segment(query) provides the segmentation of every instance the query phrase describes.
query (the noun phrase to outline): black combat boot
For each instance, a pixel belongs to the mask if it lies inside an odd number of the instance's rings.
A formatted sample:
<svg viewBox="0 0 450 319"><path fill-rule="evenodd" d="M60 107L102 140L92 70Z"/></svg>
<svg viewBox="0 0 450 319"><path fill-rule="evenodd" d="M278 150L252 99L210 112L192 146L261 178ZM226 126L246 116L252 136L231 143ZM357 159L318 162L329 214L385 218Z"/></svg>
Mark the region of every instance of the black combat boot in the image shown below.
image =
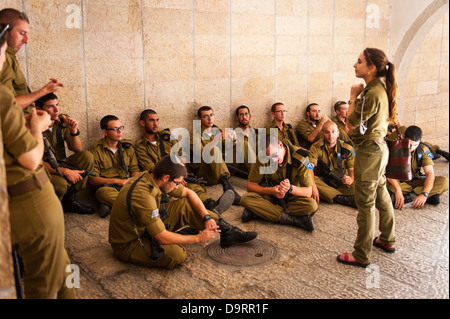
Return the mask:
<svg viewBox="0 0 450 319"><path fill-rule="evenodd" d="M69 212L73 212L81 214L94 214L95 210L92 208L83 204L76 199L76 191L70 190L70 188L64 196L61 202L63 207L63 210L65 213Z"/></svg>
<svg viewBox="0 0 450 319"><path fill-rule="evenodd" d="M98 213L101 218L104 218L109 215L111 210L111 206L104 204L100 204L99 212Z"/></svg>
<svg viewBox="0 0 450 319"><path fill-rule="evenodd" d="M245 207L242 213L241 219L243 222L247 222L251 220L257 219L258 217L258 216L250 211L246 208Z"/></svg>
<svg viewBox="0 0 450 319"><path fill-rule="evenodd" d="M417 196L414 192L410 192L410 193L404 195L404 206L402 207L407 208L412 207L414 200Z"/></svg>
<svg viewBox="0 0 450 319"><path fill-rule="evenodd" d="M338 195L333 198L333 202L336 203L346 206L347 206L358 209L355 202L354 195Z"/></svg>
<svg viewBox="0 0 450 319"><path fill-rule="evenodd" d="M227 248L235 244L240 243L244 243L252 240L257 237L257 232L245 232L238 228L229 224L220 217L218 224L219 228L221 231L220 240L220 244L221 248Z"/></svg>
<svg viewBox="0 0 450 319"><path fill-rule="evenodd" d="M311 216L307 215L303 215L299 216L291 215L283 212L280 219L280 224L291 225L297 227L302 228L308 231L313 231L314 229Z"/></svg>
<svg viewBox="0 0 450 319"><path fill-rule="evenodd" d="M436 152L437 154L442 155L448 162L449 160L449 153L440 149L437 149Z"/></svg>
<svg viewBox="0 0 450 319"><path fill-rule="evenodd" d="M435 195L428 197L426 201L427 204L438 205L440 202L440 194L435 194Z"/></svg>
<svg viewBox="0 0 450 319"><path fill-rule="evenodd" d="M224 175L220 177L219 182L222 184L224 192L229 189L230 189L234 192L235 196L233 203L233 205L239 205L241 198L241 197L235 190L230 181L230 177L228 175Z"/></svg>
<svg viewBox="0 0 450 319"><path fill-rule="evenodd" d="M231 189L229 189L225 191L224 192L220 198L216 201L210 200L206 203L205 204L205 208L208 210L215 212L219 216L225 212L233 203L234 202L235 194Z"/></svg>

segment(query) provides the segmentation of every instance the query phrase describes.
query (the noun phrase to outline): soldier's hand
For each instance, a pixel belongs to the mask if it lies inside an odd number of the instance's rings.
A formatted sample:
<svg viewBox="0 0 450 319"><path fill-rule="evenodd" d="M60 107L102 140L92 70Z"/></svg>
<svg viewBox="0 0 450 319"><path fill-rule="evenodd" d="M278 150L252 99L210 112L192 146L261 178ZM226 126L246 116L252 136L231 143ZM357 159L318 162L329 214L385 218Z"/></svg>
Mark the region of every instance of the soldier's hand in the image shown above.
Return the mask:
<svg viewBox="0 0 450 319"><path fill-rule="evenodd" d="M285 194L286 193L282 191L280 185L275 185L277 186L272 187L272 195L276 197L277 198L284 198Z"/></svg>
<svg viewBox="0 0 450 319"><path fill-rule="evenodd" d="M43 87L48 93L53 93L57 91L60 87L63 87L63 84L58 80L54 78L51 78L49 82Z"/></svg>
<svg viewBox="0 0 450 319"><path fill-rule="evenodd" d="M73 118L69 117L67 117L64 115L60 116L63 118L64 122L64 126L68 128L72 134L76 134L78 129L78 121Z"/></svg>
<svg viewBox="0 0 450 319"><path fill-rule="evenodd" d="M213 229L204 229L197 235L199 240L199 242L205 242L210 239L214 239L217 231Z"/></svg>
<svg viewBox="0 0 450 319"><path fill-rule="evenodd" d="M280 190L285 193L287 193L289 190L291 185L289 179L287 179L283 180L280 184Z"/></svg>
<svg viewBox="0 0 450 319"><path fill-rule="evenodd" d="M395 208L401 210L403 209L404 205L404 198L403 194L401 190L397 191L396 190L395 197Z"/></svg>
<svg viewBox="0 0 450 319"><path fill-rule="evenodd" d="M25 117L26 121L26 127L32 132L38 132L40 133L45 131L49 128L51 124L51 120L50 116L47 112L40 110L35 109L37 108L32 108L30 113Z"/></svg>
<svg viewBox="0 0 450 319"><path fill-rule="evenodd" d="M115 179L114 182L115 185L123 186L127 183L129 179Z"/></svg>
<svg viewBox="0 0 450 319"><path fill-rule="evenodd" d="M215 223L214 219L210 219L205 222L205 229L211 229L217 231L215 232L220 232L220 230L218 230L219 226L217 226L216 221Z"/></svg>
<svg viewBox="0 0 450 319"><path fill-rule="evenodd" d="M343 184L347 185L351 185L353 183L353 179L349 176L348 175L344 175L341 180Z"/></svg>
<svg viewBox="0 0 450 319"><path fill-rule="evenodd" d="M414 199L412 207L416 208L420 208L423 207L427 199L428 198L423 195L424 194L420 194Z"/></svg>
<svg viewBox="0 0 450 319"><path fill-rule="evenodd" d="M318 204L320 200L319 192L316 184L315 183L312 187L312 197Z"/></svg>
<svg viewBox="0 0 450 319"><path fill-rule="evenodd" d="M352 85L351 89L350 96L357 97L364 89L364 84L360 84L362 83L358 84Z"/></svg>
<svg viewBox="0 0 450 319"><path fill-rule="evenodd" d="M320 121L321 124L323 124L328 121L330 120L328 116L326 114L322 114Z"/></svg>
<svg viewBox="0 0 450 319"><path fill-rule="evenodd" d="M60 170L63 175L70 181L70 183L74 184L82 180L83 179L81 175L84 171L85 170L71 170L67 168L60 167Z"/></svg>

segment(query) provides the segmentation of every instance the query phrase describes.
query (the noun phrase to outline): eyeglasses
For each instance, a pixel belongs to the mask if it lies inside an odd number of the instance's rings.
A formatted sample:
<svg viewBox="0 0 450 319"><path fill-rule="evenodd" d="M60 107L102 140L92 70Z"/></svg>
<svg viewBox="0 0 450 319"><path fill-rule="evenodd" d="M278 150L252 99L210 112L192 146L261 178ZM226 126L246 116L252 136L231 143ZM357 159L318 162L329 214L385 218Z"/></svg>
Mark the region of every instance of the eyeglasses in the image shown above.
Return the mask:
<svg viewBox="0 0 450 319"><path fill-rule="evenodd" d="M182 182L180 181L178 182L172 179L173 180L168 180L171 182L175 183L176 187L177 186Z"/></svg>
<svg viewBox="0 0 450 319"><path fill-rule="evenodd" d="M286 110L276 110L278 111L274 111L274 113L288 113L288 111Z"/></svg>
<svg viewBox="0 0 450 319"><path fill-rule="evenodd" d="M9 24L6 24L6 25L0 33L0 38L3 36L9 27Z"/></svg>
<svg viewBox="0 0 450 319"><path fill-rule="evenodd" d="M212 115L202 115L201 118L208 119L214 117L214 114L210 114Z"/></svg>
<svg viewBox="0 0 450 319"><path fill-rule="evenodd" d="M117 132L119 130L123 130L124 128L123 124L122 126L111 128L109 128L105 129L109 131L111 130Z"/></svg>

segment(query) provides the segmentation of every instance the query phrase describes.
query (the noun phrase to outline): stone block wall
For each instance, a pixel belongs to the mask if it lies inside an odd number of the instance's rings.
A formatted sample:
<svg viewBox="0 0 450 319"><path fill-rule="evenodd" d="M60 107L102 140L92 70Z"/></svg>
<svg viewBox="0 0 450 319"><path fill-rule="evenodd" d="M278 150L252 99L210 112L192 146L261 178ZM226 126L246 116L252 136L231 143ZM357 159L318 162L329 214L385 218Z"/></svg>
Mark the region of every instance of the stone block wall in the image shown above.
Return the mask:
<svg viewBox="0 0 450 319"><path fill-rule="evenodd" d="M116 114L125 126L125 137L135 140L141 133L137 120L140 112L146 108L154 108L160 116L161 128L185 127L190 130L198 108L203 105L213 106L217 124L222 127L235 127L234 111L241 103L249 106L252 113L252 127L263 127L271 118L269 108L275 102L282 101L289 112L286 120L294 126L303 118L307 104L317 101L327 115L334 116L333 105L336 100L348 100L350 86L361 81L354 77L353 65L361 51L369 45L385 50L390 58L394 52L388 52L390 5L389 0L110 0L2 0L2 7L14 7L27 13L31 21L29 44L19 52L20 61L31 88L36 89L45 84L50 77L56 77L66 85L58 93L62 111L76 117L79 121L85 148L102 136L99 127L99 120L106 114ZM448 113L448 15L433 30L427 40L418 51L418 63L413 64L407 87L399 89L408 91L408 112L400 113L405 122L427 125L425 130L448 130L448 117L445 125L437 121L439 110L431 114L422 106L421 99L431 100ZM429 66L435 71L426 71Z"/></svg>

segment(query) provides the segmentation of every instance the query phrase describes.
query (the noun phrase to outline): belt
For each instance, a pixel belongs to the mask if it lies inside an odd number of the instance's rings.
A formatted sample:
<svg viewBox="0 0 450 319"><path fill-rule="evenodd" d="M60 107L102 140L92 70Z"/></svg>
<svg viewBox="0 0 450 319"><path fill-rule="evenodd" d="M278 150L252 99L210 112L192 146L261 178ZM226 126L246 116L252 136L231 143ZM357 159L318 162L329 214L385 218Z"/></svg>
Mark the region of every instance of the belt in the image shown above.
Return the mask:
<svg viewBox="0 0 450 319"><path fill-rule="evenodd" d="M18 196L32 191L36 189L41 189L44 184L49 181L49 177L48 176L45 168L44 167L41 171L29 178L14 185L10 186L8 186L8 192L11 197Z"/></svg>
<svg viewBox="0 0 450 319"><path fill-rule="evenodd" d="M368 140L372 140L380 144L385 143L385 138L383 137L376 137L372 138L367 138L359 140L354 141L355 146L357 146L364 142L364 141Z"/></svg>

